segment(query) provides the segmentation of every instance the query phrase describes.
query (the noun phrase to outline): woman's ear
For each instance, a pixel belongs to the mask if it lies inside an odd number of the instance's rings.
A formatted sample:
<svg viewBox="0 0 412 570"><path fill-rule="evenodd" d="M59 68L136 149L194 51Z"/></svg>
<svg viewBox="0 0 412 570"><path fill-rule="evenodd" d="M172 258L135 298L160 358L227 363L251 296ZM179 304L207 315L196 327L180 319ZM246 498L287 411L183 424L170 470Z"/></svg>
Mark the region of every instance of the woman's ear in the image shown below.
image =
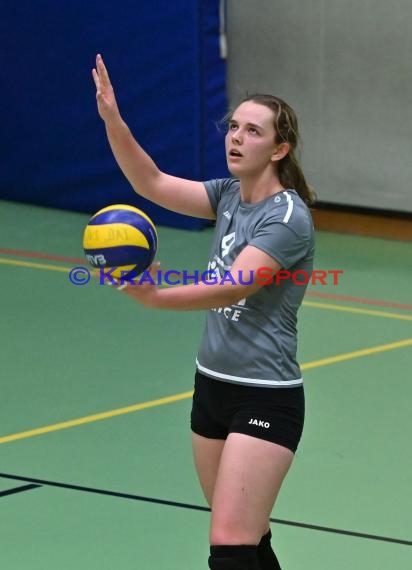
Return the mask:
<svg viewBox="0 0 412 570"><path fill-rule="evenodd" d="M282 160L288 153L290 149L290 144L287 142L283 142L276 147L275 151L272 155L271 157L271 161L276 162Z"/></svg>

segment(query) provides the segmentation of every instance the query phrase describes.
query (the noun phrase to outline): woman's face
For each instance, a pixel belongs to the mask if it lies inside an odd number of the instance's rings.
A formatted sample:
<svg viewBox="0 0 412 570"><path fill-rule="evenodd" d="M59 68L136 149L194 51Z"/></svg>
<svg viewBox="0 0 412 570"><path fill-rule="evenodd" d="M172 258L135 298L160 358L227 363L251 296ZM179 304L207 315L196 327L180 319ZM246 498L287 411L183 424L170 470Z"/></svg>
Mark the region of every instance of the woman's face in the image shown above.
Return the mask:
<svg viewBox="0 0 412 570"><path fill-rule="evenodd" d="M234 177L258 175L268 168L273 169L274 160L273 156L276 151L274 120L274 113L266 106L250 101L246 101L235 110L229 123L225 140L226 156L229 170Z"/></svg>

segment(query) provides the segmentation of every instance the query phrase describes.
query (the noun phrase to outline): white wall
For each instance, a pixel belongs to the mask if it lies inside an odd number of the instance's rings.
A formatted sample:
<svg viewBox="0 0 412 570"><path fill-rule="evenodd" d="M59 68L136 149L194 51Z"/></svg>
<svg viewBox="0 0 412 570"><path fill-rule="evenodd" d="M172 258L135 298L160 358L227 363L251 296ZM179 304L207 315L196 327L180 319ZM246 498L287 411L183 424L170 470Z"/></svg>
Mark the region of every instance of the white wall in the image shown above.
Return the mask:
<svg viewBox="0 0 412 570"><path fill-rule="evenodd" d="M412 212L412 0L314 0L227 0L228 62L228 92L230 104L235 105L247 92L260 91L273 93L282 97L294 107L298 115L303 141L302 163L307 177L317 191L319 200L325 202L399 211Z"/></svg>

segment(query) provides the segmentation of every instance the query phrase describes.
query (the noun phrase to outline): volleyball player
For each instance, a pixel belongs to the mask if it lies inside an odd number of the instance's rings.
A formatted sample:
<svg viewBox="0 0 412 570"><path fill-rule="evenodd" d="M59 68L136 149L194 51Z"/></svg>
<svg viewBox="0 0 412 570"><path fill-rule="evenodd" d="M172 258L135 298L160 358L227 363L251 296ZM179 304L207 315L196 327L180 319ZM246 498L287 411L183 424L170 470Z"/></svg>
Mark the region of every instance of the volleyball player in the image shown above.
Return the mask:
<svg viewBox="0 0 412 570"><path fill-rule="evenodd" d="M302 434L304 419L304 390L300 367L296 360L297 344L297 313L303 298L306 286L295 279L280 279L283 270L311 274L314 254L314 232L309 207L313 198L295 154L298 141L297 119L291 107L279 98L269 95L254 95L245 100L230 114L225 142L227 163L232 178L202 182L177 178L161 171L137 142L120 114L110 80L102 59L98 54L93 74L99 113L105 124L108 139L117 162L134 189L141 195L166 208L184 214L216 220L216 225L211 247L208 267L218 278L215 284L201 282L162 289L148 283L124 289L126 293L145 306L161 309L206 311L206 325L197 357L191 423L194 459L200 483L211 510L209 567L213 570L280 570L280 565L271 547L269 518L283 481L291 465Z"/></svg>

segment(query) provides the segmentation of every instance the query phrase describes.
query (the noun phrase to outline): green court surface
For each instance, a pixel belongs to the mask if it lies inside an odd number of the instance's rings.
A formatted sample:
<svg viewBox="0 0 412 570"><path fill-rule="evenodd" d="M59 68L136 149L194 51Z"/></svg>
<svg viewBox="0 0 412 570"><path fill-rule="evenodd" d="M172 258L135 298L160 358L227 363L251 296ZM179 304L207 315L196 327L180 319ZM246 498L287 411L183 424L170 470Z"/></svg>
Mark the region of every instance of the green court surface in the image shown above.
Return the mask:
<svg viewBox="0 0 412 570"><path fill-rule="evenodd" d="M192 466L189 420L195 356L204 321L203 312L156 311L140 307L128 297L95 281L77 287L68 280L71 267L85 265L81 246L83 229L90 216L0 201L0 275L2 284L0 438L0 567L9 570L127 570L203 570L207 569L209 514ZM343 269L336 286L330 276L326 285L311 285L300 312L300 359L304 373L308 415L303 438L272 515L273 541L284 570L410 570L412 566L412 471L411 382L412 358L411 243L317 232L316 270ZM205 270L212 230L195 232L159 227L159 258L164 269Z"/></svg>

